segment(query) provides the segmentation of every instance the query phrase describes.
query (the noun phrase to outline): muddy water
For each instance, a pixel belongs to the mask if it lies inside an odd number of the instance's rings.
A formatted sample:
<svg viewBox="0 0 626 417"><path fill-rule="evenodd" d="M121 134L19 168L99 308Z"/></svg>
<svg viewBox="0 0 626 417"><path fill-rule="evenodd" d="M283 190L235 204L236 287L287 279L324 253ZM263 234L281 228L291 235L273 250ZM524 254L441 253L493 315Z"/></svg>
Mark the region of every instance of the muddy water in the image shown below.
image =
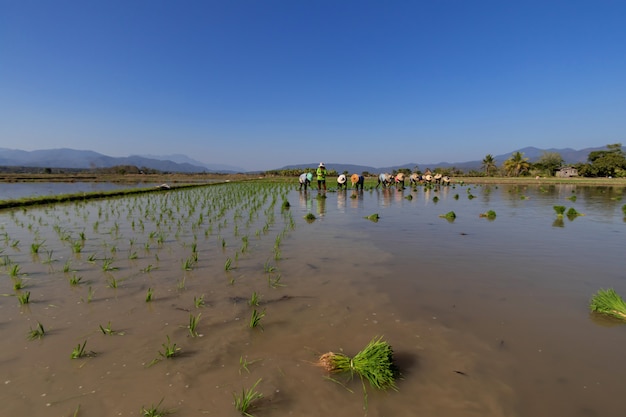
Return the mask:
<svg viewBox="0 0 626 417"><path fill-rule="evenodd" d="M141 408L159 404L178 416L237 415L232 397L255 384L264 397L252 412L256 416L355 416L436 415L455 416L621 415L621 374L626 326L588 314L588 299L597 289L611 287L626 295L623 267L624 224L620 189L609 188L456 186L435 190L387 190L329 193L326 199L317 198L317 190L306 194L283 187L230 184L169 193L7 212L0 214L1 238L0 322L3 378L0 393L6 415L71 416L141 415ZM368 392L366 412L360 381L330 381L314 361L325 351L342 351L351 356L380 334L393 346L402 375L396 392ZM261 297L257 310L265 312L258 328L248 327L253 308L247 304L254 291ZM556 222L553 205L573 207L586 216ZM27 341L27 333L40 322L47 332L42 339ZM180 349L175 358L161 358L168 339ZM198 337L189 337L189 315L199 316ZM69 359L73 349L86 341L87 358ZM14 294L31 291L30 303L21 306ZM496 220L478 218L486 210L496 210ZM438 216L451 210L458 216L452 223ZM363 218L375 212L381 216L377 224ZM309 211L318 218L311 224L302 219ZM99 328L109 326L118 333L106 336ZM32 242L44 242L36 255L31 248ZM289 210L280 209L283 198L292 203ZM80 285L70 286L70 277L81 277ZM13 290L15 280L21 280L25 289ZM182 268L195 251L198 260ZM147 289L153 289L154 299L146 303ZM193 302L203 296L202 307ZM224 270L228 258L233 268Z"/></svg>

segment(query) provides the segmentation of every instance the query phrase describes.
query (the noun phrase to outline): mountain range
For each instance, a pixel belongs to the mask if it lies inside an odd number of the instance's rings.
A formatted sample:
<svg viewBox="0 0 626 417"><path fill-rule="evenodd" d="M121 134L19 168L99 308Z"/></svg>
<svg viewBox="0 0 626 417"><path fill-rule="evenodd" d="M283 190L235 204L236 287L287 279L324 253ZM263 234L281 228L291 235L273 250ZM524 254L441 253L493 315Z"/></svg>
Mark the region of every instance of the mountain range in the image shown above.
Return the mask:
<svg viewBox="0 0 626 417"><path fill-rule="evenodd" d="M205 164L180 154L164 156L147 156L133 155L126 157L113 157L87 150L78 150L66 148L28 151L14 149L0 148L0 166L17 166L45 168L85 169L96 168L108 168L121 165L129 165L141 168L148 168L164 172L179 172L184 173L213 172L227 173L244 172L243 168L220 164Z"/></svg>
<svg viewBox="0 0 626 417"><path fill-rule="evenodd" d="M78 150L66 148L28 151L14 149L0 148L0 166L15 166L45 168L83 169L98 168L106 168L122 165L129 165L157 170L164 172L196 173L200 172L221 173L228 173L247 172L243 168L221 164L205 164L181 154L163 156L145 155L133 155L126 157L113 157L87 150ZM482 160L461 162L411 163L386 167L378 167L338 163L327 163L327 168L341 172L361 173L365 171L373 173L380 172L389 172L402 168L407 168L412 170L416 167L423 171L427 168L449 168L454 167L465 172L481 169ZM573 164L587 161L588 154L593 151L607 149L603 146L576 150L570 148L560 149L542 149L534 147L528 147L500 155L495 155L496 164L500 164L510 157L514 152L521 152L532 162L537 161L545 151L559 153L566 164ZM316 168L318 163L311 163L287 165L276 170Z"/></svg>

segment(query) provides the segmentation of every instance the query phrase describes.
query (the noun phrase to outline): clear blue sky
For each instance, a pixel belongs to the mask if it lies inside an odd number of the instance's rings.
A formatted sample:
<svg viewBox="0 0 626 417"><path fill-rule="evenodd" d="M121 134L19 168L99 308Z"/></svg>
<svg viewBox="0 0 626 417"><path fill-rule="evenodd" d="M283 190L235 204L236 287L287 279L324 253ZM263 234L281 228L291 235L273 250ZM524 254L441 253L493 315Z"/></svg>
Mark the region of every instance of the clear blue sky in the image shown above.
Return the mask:
<svg viewBox="0 0 626 417"><path fill-rule="evenodd" d="M464 162L528 147L579 149L626 141L626 1L512 1L430 0L426 1L256 0L183 1L141 0L0 0L0 147L28 150L66 147L92 150L113 156L185 154L202 162L227 164L255 171L320 161L349 163L379 167L409 163Z"/></svg>

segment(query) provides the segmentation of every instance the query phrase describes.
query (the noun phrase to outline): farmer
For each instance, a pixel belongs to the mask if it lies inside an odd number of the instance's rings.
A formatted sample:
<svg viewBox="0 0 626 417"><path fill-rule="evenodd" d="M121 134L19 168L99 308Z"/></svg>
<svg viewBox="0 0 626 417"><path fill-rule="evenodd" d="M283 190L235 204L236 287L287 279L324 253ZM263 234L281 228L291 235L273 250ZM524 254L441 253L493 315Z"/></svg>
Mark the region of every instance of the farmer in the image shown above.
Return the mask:
<svg viewBox="0 0 626 417"><path fill-rule="evenodd" d="M361 190L363 190L364 184L364 177L363 175L359 175L355 173L351 177L351 181L353 189L354 188L356 184L356 190L358 190L360 185Z"/></svg>
<svg viewBox="0 0 626 417"><path fill-rule="evenodd" d="M299 190L302 190L303 186L305 191L307 190L307 186L310 186L313 175L309 172L310 173L304 173L300 175L299 180Z"/></svg>
<svg viewBox="0 0 626 417"><path fill-rule="evenodd" d="M343 174L341 174L337 179L338 186L337 184L338 191L344 188L344 185L346 190L347 190L347 179L345 175Z"/></svg>
<svg viewBox="0 0 626 417"><path fill-rule="evenodd" d="M391 185L392 179L393 178L391 174L385 173L381 173L378 178L378 182L376 188L382 184L383 188L387 187L387 186Z"/></svg>
<svg viewBox="0 0 626 417"><path fill-rule="evenodd" d="M322 190L320 189L326 190L326 179L327 171L325 166L323 162L321 162L318 167L316 173L318 186L318 190Z"/></svg>

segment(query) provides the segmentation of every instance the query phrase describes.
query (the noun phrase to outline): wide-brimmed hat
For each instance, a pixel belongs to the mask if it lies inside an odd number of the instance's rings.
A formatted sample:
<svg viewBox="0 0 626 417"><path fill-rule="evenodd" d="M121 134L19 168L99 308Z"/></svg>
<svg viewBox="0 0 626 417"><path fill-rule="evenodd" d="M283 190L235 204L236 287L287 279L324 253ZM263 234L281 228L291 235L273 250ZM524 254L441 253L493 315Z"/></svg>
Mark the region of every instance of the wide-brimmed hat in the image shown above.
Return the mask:
<svg viewBox="0 0 626 417"><path fill-rule="evenodd" d="M320 162L319 167L325 167L324 163L322 162Z"/></svg>
<svg viewBox="0 0 626 417"><path fill-rule="evenodd" d="M351 182L354 184L358 182L359 178L358 174L354 173L356 174L352 174L351 178Z"/></svg>
<svg viewBox="0 0 626 417"><path fill-rule="evenodd" d="M339 175L338 180L337 178L338 183L343 184L346 182L346 176L344 174L340 174L342 175Z"/></svg>

